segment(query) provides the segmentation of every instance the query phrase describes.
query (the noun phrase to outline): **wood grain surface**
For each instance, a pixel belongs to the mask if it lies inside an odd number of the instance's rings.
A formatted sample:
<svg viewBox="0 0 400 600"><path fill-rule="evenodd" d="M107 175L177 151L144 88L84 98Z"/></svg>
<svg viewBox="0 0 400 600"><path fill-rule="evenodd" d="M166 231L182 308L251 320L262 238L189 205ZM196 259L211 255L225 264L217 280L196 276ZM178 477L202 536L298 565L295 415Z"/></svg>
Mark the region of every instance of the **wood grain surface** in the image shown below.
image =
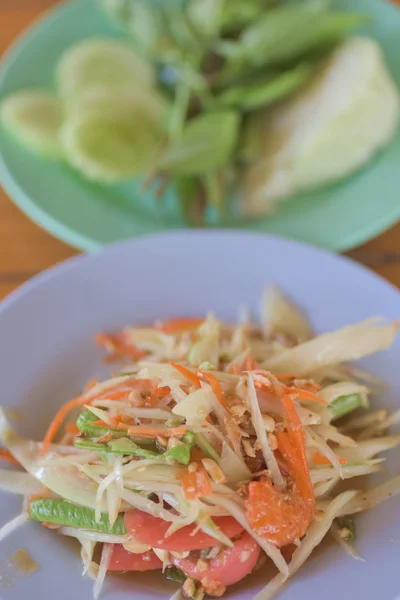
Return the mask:
<svg viewBox="0 0 400 600"><path fill-rule="evenodd" d="M77 254L76 250L57 240L41 229L22 214L8 198L0 187L0 299L34 275L55 264ZM400 288L400 222L388 231L364 245L349 252L348 256L363 263ZM0 0L0 57L13 40L44 11L55 4L56 0Z"/></svg>

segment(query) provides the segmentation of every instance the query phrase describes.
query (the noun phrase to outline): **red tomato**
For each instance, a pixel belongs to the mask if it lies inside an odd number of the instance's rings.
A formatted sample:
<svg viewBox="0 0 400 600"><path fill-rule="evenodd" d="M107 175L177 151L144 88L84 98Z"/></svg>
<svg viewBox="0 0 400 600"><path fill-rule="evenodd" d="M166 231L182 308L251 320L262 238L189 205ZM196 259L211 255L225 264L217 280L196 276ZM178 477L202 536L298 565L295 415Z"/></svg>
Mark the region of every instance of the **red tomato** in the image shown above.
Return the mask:
<svg viewBox="0 0 400 600"><path fill-rule="evenodd" d="M151 570L162 569L163 564L153 551L151 550L141 554L135 554L128 551L120 544L114 544L113 549L108 569L111 571L147 571Z"/></svg>
<svg viewBox="0 0 400 600"><path fill-rule="evenodd" d="M193 559L189 557L184 559L179 559L171 557L174 565L187 575L198 581L206 579L208 584L213 583L226 586L231 585L239 581L251 573L257 562L260 552L260 548L256 541L246 532L235 542L232 548L227 548L221 552L217 557L208 562L209 567L205 570L198 569L197 564L198 558Z"/></svg>
<svg viewBox="0 0 400 600"><path fill-rule="evenodd" d="M202 531L198 531L194 536L190 534L196 529L196 525L192 525L186 526L167 537L164 537L170 525L170 523L139 510L134 509L125 513L124 522L127 530L134 538L137 542L145 544L149 546L162 549L173 550L179 552L202 549L216 544L216 540ZM215 523L228 538L232 538L239 535L243 532L243 528L236 520L231 517L214 517Z"/></svg>

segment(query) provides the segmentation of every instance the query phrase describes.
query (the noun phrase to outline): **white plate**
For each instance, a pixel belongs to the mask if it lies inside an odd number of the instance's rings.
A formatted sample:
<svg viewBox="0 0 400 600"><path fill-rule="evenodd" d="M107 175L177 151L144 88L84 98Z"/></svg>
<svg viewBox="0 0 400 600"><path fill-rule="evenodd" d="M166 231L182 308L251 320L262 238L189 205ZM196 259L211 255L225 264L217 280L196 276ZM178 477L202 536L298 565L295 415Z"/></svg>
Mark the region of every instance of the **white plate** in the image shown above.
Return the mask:
<svg viewBox="0 0 400 600"><path fill-rule="evenodd" d="M101 354L92 341L98 330L112 330L129 323L148 322L156 318L178 315L201 315L211 308L218 316L234 319L239 303L246 303L257 313L259 299L265 283L272 282L278 285L306 310L317 331L329 330L378 314L392 319L400 316L400 295L397 290L365 269L350 261L301 244L276 238L237 232L207 232L192 231L138 239L112 246L97 254L75 258L35 278L3 302L0 311L0 358L1 404L24 411L25 419L15 424L24 435L40 438L58 405L77 394L88 378L106 372L101 365ZM400 500L398 496L357 519L357 545L366 562L356 562L332 544L315 554L280 596L280 600L322 598L326 600L350 599L356 596L365 600L395 600L400 594L399 564L400 550ZM77 546L36 524L30 523L0 544L0 599L90 600L92 583L82 576ZM151 600L169 598L175 587L152 575L146 577L142 575L109 577L102 596L106 600L126 600L133 597ZM362 362L373 372L387 381L388 387L376 403L394 409L399 408L400 376L400 343L399 339L393 348ZM7 566L7 558L20 547L27 548L42 567L34 575L17 577L15 571ZM249 600L260 585L259 580L250 578L229 592L229 598ZM1 521L6 522L20 511L20 500L14 496L1 494ZM399 451L392 451L384 474L377 480L391 476L400 470Z"/></svg>

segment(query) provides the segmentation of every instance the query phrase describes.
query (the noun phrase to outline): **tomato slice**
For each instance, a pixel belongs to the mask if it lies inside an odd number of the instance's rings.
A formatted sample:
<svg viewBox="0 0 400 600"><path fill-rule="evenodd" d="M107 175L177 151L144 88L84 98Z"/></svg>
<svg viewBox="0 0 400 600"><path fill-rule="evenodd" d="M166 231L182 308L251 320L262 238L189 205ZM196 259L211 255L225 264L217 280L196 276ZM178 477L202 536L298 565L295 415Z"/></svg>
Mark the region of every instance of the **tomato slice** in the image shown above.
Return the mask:
<svg viewBox="0 0 400 600"><path fill-rule="evenodd" d="M192 525L186 526L167 537L165 535L170 525L170 523L139 510L134 509L125 513L124 522L127 530L137 542L145 544L152 547L180 552L197 550L218 544L214 538L201 531L191 535L196 528L196 525ZM233 517L228 516L214 518L214 522L228 538L233 538L239 535L243 532L243 528Z"/></svg>
<svg viewBox="0 0 400 600"><path fill-rule="evenodd" d="M111 571L147 571L151 570L162 569L163 563L152 550L139 554L132 553L128 551L120 544L114 544L113 549L108 569Z"/></svg>
<svg viewBox="0 0 400 600"><path fill-rule="evenodd" d="M259 557L260 552L260 548L256 541L246 531L236 542L235 540L233 547L222 550L217 557L208 562L208 569L198 569L198 559L189 557L182 559L171 557L174 565L187 575L198 581L206 580L207 585L212 584L228 586L238 582L251 573L255 566Z"/></svg>

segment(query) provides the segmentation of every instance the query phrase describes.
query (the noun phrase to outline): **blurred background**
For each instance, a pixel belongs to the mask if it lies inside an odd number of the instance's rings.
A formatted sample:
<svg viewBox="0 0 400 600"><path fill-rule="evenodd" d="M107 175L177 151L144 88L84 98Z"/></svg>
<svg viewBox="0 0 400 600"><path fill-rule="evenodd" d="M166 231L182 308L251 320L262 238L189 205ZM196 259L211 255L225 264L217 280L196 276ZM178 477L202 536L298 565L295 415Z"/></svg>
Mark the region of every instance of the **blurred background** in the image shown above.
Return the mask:
<svg viewBox="0 0 400 600"><path fill-rule="evenodd" d="M3 171L9 172L3 180L8 182L7 187L8 195L4 189L0 189L0 298L2 298L29 278L38 273L44 269L76 254L83 249L93 249L95 247L94 243L73 242L78 239L77 235L79 234L80 238L83 239L82 232L76 227L78 234L69 238L76 249L53 236L30 220L10 199L10 196L21 206L22 201L15 197L18 193L11 190L16 190L15 182L19 183L15 168L12 174L12 164L18 164L19 173L23 173L26 165L26 173L37 173L36 177L41 180L41 193L46 196L46 169L49 169L49 190L62 188L64 181L66 186L70 186L70 181L73 181L73 187L65 189L71 190L70 199L71 203L75 197L75 189L82 195L82 215L79 215L78 222L82 216L82 223L86 219L96 226L96 219L90 216L89 204L93 198L100 198L96 209L106 215L112 225L115 220L115 228L122 225L117 225L116 215L107 212L113 200L105 197L105 195L115 194L115 203L112 206L118 211L118 223L127 220L130 208L128 202L130 196L140 196L139 200L135 200L139 206L135 215L135 229L132 234L149 233L153 231L153 222L154 222L154 231L161 231L165 228L191 226L203 226L209 224L203 213L199 218L199 210L204 210L204 205L208 203L208 207L211 205L211 214L215 207L212 206L213 197L215 197L215 183L223 180L207 178L200 182L203 185L205 181L210 183L202 187L190 187L192 197L196 196L198 203L193 205L191 218L194 222L186 222L180 215L176 216L166 201L169 207L158 208L157 201L151 200L154 204L151 209L140 205L141 193L148 194L149 191L145 180L144 185L142 180L140 185L133 188L126 187L124 183L115 182L115 187L103 187L103 183L98 178L93 178L89 172L88 180L85 179L88 174L84 172L77 173L81 167L81 170L85 171L85 168L81 166L85 162L80 159L78 166L75 164L74 158L69 161L74 170L69 167L66 171L64 167L47 163L41 157L39 167L37 166L39 163L31 163L29 161L37 161L38 159L34 157L32 159L29 153L24 154L25 150L20 152L18 144L14 146L14 141L9 142L7 137L7 147L1 148L4 160ZM400 175L397 178L384 169L400 172L399 165L400 165L399 145L390 147L391 154L384 154L374 163L370 171L362 171L358 178L351 179L349 184L345 183L346 188L330 188L319 197L311 195L311 201L308 196L305 199L301 196L298 206L301 206L301 212L299 208L295 208L294 201L291 201L278 211L278 217L273 213L270 221L268 221L268 214L265 227L261 227L259 215L256 216L256 224L247 225L248 214L235 217L234 226L244 226L260 231L272 232L295 237L323 246L323 235L315 239L306 236L309 234L297 236L292 233L296 231L296 221L300 227L304 226L300 223L307 221L310 228L315 221L315 229L321 229L321 216L319 216L316 209L314 209L312 203L332 203L333 194L339 198L351 193L351 197L364 194L364 191L373 185L375 186L375 198L380 190L382 197L376 200L378 206L377 211L369 210L367 206L363 218L369 218L372 221L376 220L376 214L379 214L379 204L381 203L382 211L385 211L385 201L389 195L392 203L391 209L391 217L385 220L385 223L392 225L385 232L370 239L366 244L354 247L345 253L349 256L373 269L397 286L400 286L400 224L396 222L395 211L393 211L393 205L400 205ZM278 110L292 110L292 108L277 102L276 98L280 98L279 94L282 94L282 89L286 89L284 93L289 96L289 86L298 85L292 82L299 80L299 85L302 84L303 75L308 77L308 68L314 69L315 60L322 60L319 55L315 59L314 54L301 58L301 65L297 57L293 65L285 62L274 66L268 71L268 78L265 78L265 71L256 77L262 77L264 88L254 88L254 81L258 84L260 79L252 80L248 83L246 79L240 78L239 89L235 88L236 100L229 100L229 95L221 93L220 96L213 89L214 101L216 96L218 103L216 104L220 112L222 106L224 111L232 110L232 106L237 109L241 116L241 126L244 127L243 123L247 124L249 118L248 98L250 97L250 92L255 95L251 97L260 98L260 94L263 95L265 105L266 99L274 95L273 111L278 103ZM0 0L0 55L3 56L15 41L27 28L47 10L55 7L58 3L55 0L14 0L11 2L7 0ZM393 58L390 56L390 51L394 46L397 34L397 45L400 39L400 10L394 8L394 5L376 0L377 5L382 6L386 25L390 20L391 24L376 28L376 36L383 45L385 44L385 34L388 40L388 52L385 47L383 60L387 60L395 80L400 81L400 66L397 73L393 72L397 64L400 64L398 56ZM177 155L180 154L174 149L164 160L164 169L159 172L162 174L156 173L157 178L155 195L162 195L165 191L162 189L164 179L169 177L177 187L184 181L185 185L188 182L188 174L192 177L189 182L192 185L196 186L200 178L197 178L197 172L193 178L194 169L186 164L183 166L180 164ZM117 13L117 17L122 19L121 32L125 26L124 34L126 34L128 18L125 13L118 13L123 3L117 1L106 3L109 14L105 15L103 8L95 9L104 12L104 15L96 17L101 25L99 33L104 35L101 29L104 20L104 27L111 27L108 23L113 23L116 32L120 24L113 19ZM226 39L218 40L218 49L225 57L224 60L228 60L226 56L233 57L238 50L234 43L240 38L241 33L234 32L231 36L225 36ZM51 230L57 236L65 240L69 237L64 232L60 233L60 228L49 226L49 221L42 218L42 212L37 212L33 208L28 209L23 207L25 212L44 227ZM49 68L41 61L31 64L26 63L26 87L36 83L35 67L39 71ZM197 73L193 71L190 84L192 87L192 96L187 114L193 109L196 117L196 94L198 89L201 90L201 81ZM53 26L56 27L54 37L58 38L57 52L62 47L73 46L73 43L67 40L68 35L62 40L62 18ZM201 0L197 3L199 14L204 16L207 12L212 10L213 1ZM1 91L1 82L0 82L1 99L7 97L8 88L17 86L9 83L11 78L12 65L8 65L8 80ZM129 228L120 231L122 235L96 240L96 247L103 241L106 243L118 237L129 237L131 234ZM246 169L248 165L245 161L248 160L240 157L240 162L235 157L235 169L243 173L243 169ZM223 72L211 69L210 73L205 71L205 77L211 79L217 75L223 79L227 75ZM253 87L245 89L245 101L247 102L247 107L238 98L237 92L241 92L244 90L240 86L248 85ZM165 77L170 72L158 69L158 75L161 73L161 82L164 87L168 87ZM341 250L347 246L354 246L354 244L339 244L336 247L331 243L325 245L331 249ZM349 204L349 214L343 213L343 221L354 218L353 210ZM389 16L396 12L385 12L385 11L397 11L398 23L395 26ZM251 105L257 117L260 114L260 109L265 108L256 104ZM331 223L329 216L325 217L324 226L327 233ZM363 11L363 2L355 2L354 5L358 10ZM209 110L209 100L205 100L201 110ZM87 22L88 30L90 30L90 37L97 32L91 30L94 26ZM228 216L225 221L222 219L221 222L224 226L231 226ZM19 57L19 71L23 70L24 63L21 57ZM213 220L211 215L211 226L219 225L218 218ZM49 37L43 38L43 48L47 48ZM36 80L44 83L48 74L43 78L42 75ZM87 239L94 239L96 237L90 232L87 234ZM148 170L153 177L155 169L149 168ZM14 185L9 184L11 171ZM143 155L145 151L144 147L141 147L139 154ZM324 62L324 69L333 68L334 65L326 66ZM197 93L201 101L204 101L200 91ZM373 184L366 178L374 176ZM230 178L231 171L224 170L224 177L227 172ZM385 108L381 109L381 117L386 112ZM3 142L7 134L1 132ZM70 231L75 228L71 224L68 225ZM282 115L274 117L277 121L282 117ZM378 231L383 229L382 225L377 226ZM157 56L154 60L158 64L160 61ZM257 4L252 0L248 6ZM376 123L376 129L379 129L380 123ZM142 27L144 28L147 21L143 21ZM347 58L342 58L345 66ZM169 90L167 88L165 97L168 96ZM216 148L214 154L222 149ZM362 70L361 63L357 72ZM38 193L36 188L31 194ZM373 0L367 4L373 6ZM111 14L116 6L118 10ZM148 137L148 128L144 135ZM85 28L82 24L81 28L83 32ZM220 196L226 194L220 191ZM163 215L160 218L158 211ZM171 95L173 101L176 97ZM74 137L74 143L76 148L76 141ZM162 52L158 47L157 52ZM380 180L382 183L381 188L379 184ZM274 10L268 6L268 10ZM240 18L248 18L241 15ZM17 61L15 61L14 67L16 67ZM312 73L312 77L318 77ZM111 147L115 140L112 140ZM46 28L51 31L51 27ZM232 180L237 183L237 179ZM304 192L299 188L299 192ZM375 228L371 226L371 231ZM286 98L283 98L283 101L286 101ZM234 173L234 176L237 176L237 173ZM230 92L228 89L223 90ZM84 203L87 201L87 206Z"/></svg>

